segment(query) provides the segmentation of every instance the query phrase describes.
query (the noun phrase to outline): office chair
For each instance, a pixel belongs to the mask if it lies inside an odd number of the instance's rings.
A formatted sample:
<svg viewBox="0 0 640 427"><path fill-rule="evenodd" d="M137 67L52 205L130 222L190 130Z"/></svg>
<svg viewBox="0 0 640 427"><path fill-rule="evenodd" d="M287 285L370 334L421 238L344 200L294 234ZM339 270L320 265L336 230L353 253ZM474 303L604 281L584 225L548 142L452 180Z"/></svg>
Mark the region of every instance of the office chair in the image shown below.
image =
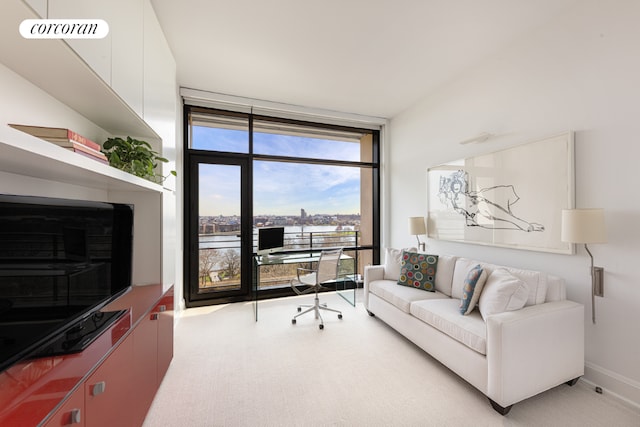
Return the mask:
<svg viewBox="0 0 640 427"><path fill-rule="evenodd" d="M320 320L319 329L324 329L323 319L319 311L324 310L338 313L338 318L342 320L342 314L340 311L333 309L327 307L326 303L320 304L318 296L318 291L328 289L323 284L328 282L335 281L338 277L338 272L339 264L343 249L326 250L322 251L315 270L300 268L297 269L297 278L291 280L291 286L298 295L303 295L311 292L315 292L314 305L300 305L297 309L299 313L292 318L292 324L296 324L296 319L300 316L312 311L315 313L315 318ZM299 284L308 286L302 290L298 289ZM305 311L301 311L303 307L308 307Z"/></svg>

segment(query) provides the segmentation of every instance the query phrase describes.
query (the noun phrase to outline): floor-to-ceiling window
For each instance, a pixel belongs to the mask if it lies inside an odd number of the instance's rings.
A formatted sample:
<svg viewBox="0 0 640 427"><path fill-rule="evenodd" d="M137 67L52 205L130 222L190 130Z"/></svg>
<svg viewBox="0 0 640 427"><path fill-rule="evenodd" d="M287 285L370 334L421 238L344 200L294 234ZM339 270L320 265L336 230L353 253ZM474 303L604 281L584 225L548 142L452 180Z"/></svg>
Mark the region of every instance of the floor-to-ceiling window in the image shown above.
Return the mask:
<svg viewBox="0 0 640 427"><path fill-rule="evenodd" d="M374 130L312 123L241 113L185 106L185 179L187 199L185 203L185 295L189 306L251 299L252 258L257 248L258 227L280 226L285 228L284 251L291 252L340 246L351 259L351 264L344 267L357 274L362 274L363 266L378 261L379 237L379 130ZM261 297L288 295L291 291L288 285L295 272L296 265L274 265L262 270L257 290Z"/></svg>

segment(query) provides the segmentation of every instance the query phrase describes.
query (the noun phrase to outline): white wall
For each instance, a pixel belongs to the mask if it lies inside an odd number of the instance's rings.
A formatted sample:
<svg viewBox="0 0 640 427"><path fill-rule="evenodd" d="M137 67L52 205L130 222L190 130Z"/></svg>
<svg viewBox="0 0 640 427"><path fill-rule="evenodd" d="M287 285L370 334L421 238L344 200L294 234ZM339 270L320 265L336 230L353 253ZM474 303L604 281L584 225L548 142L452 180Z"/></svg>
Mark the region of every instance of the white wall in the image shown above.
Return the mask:
<svg viewBox="0 0 640 427"><path fill-rule="evenodd" d="M597 324L591 323L589 259L582 245L574 256L428 240L428 249L436 253L448 253L525 268L539 269L564 277L568 284L568 298L585 304L586 379L640 406L640 334L636 331L640 322L640 272L635 264L640 260L640 202L637 185L640 181L640 56L638 52L640 36L640 2L619 0L608 2L591 0L578 3L575 9L513 44L452 81L391 121L387 163L387 201L389 212L385 245L400 247L415 244L415 237L408 235L407 216L426 215L426 171L430 166L527 142L569 130L575 131L576 149L576 207L602 207L606 209L608 244L590 245L597 265L605 268L604 298L596 298ZM483 131L500 135L482 144L460 145L459 141L476 136Z"/></svg>

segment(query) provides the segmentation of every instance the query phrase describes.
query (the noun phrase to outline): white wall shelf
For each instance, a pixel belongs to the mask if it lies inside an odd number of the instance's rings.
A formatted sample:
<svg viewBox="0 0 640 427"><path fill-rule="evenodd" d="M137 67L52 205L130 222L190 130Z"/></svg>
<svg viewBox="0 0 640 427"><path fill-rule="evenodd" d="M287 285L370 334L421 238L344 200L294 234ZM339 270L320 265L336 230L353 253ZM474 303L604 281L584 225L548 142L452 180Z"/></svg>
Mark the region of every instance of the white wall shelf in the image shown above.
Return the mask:
<svg viewBox="0 0 640 427"><path fill-rule="evenodd" d="M162 186L112 167L35 137L14 129L3 124L0 128L0 170L11 173L42 179L110 191L152 191L162 193Z"/></svg>

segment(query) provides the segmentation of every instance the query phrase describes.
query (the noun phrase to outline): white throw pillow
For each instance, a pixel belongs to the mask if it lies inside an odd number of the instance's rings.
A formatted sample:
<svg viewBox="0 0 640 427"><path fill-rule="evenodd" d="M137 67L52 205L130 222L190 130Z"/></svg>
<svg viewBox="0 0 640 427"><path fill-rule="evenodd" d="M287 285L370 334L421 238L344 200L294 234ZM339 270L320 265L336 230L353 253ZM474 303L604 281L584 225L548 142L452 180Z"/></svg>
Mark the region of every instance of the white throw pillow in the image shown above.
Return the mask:
<svg viewBox="0 0 640 427"><path fill-rule="evenodd" d="M402 256L403 249L385 248L384 275L384 279L398 281L400 275ZM408 248L407 250L415 252L417 250L414 248Z"/></svg>
<svg viewBox="0 0 640 427"><path fill-rule="evenodd" d="M521 309L527 301L529 293L528 285L505 269L500 268L493 271L489 276L481 293L479 303L479 310L484 320L491 315L508 311L512 311Z"/></svg>

